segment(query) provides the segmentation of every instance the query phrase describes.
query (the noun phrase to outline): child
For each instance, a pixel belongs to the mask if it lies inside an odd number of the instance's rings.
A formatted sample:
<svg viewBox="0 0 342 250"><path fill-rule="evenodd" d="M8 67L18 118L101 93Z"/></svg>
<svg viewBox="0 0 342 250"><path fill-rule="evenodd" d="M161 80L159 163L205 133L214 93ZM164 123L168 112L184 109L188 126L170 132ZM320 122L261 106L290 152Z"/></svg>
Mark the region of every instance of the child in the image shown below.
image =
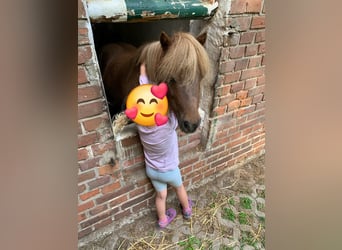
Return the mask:
<svg viewBox="0 0 342 250"><path fill-rule="evenodd" d="M169 118L167 123L161 126L141 126L137 124L139 134L143 147L145 157L146 173L150 179L156 191L156 197L155 202L158 218L158 224L160 228L164 228L176 217L176 210L172 208L166 210L167 184L169 184L174 187L182 208L183 217L186 219L190 219L192 212L192 203L189 199L183 183L179 167L178 146L178 140L176 130L178 123L176 118L172 111L169 110ZM140 68L140 74L139 83L144 84L149 83L148 79L146 75L146 70L143 63Z"/></svg>

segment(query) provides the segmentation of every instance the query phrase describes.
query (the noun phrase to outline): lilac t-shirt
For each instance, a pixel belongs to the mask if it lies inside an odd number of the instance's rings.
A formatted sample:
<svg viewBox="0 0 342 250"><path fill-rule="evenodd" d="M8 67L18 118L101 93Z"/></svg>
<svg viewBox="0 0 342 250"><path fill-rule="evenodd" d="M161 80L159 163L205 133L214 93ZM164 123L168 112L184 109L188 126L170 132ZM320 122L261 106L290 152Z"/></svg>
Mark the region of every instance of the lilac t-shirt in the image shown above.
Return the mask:
<svg viewBox="0 0 342 250"><path fill-rule="evenodd" d="M157 170L161 172L166 172L174 169L178 167L179 163L178 140L176 130L178 123L174 113L169 111L168 116L168 121L166 124L159 126L142 126L137 124L138 131L144 150L145 161L146 167L150 167ZM140 75L139 80L140 84L144 84L150 82L146 76Z"/></svg>
<svg viewBox="0 0 342 250"><path fill-rule="evenodd" d="M178 124L177 120L175 116L172 112L169 112L169 118L167 123L163 125L159 126L145 126L137 125L138 130L139 134L144 150L145 162L146 166L157 170L161 172L166 172L174 169L178 167L179 163L178 144L178 140L176 130Z"/></svg>

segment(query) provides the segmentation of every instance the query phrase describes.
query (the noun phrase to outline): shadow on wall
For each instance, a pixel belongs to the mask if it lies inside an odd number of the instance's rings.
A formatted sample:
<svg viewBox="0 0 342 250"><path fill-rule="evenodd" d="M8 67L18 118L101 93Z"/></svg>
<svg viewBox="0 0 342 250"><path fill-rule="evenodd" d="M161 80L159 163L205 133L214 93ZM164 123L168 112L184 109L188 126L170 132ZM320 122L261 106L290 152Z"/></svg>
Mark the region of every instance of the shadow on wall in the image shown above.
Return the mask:
<svg viewBox="0 0 342 250"><path fill-rule="evenodd" d="M184 32L189 32L189 28L190 20L162 20L158 21L150 22L128 23L102 23L92 24L94 36L95 47L97 51L104 45L108 43L118 42L122 42L129 43L137 47L147 42L158 40L160 35L161 31L164 31L170 35L175 32L183 31Z"/></svg>

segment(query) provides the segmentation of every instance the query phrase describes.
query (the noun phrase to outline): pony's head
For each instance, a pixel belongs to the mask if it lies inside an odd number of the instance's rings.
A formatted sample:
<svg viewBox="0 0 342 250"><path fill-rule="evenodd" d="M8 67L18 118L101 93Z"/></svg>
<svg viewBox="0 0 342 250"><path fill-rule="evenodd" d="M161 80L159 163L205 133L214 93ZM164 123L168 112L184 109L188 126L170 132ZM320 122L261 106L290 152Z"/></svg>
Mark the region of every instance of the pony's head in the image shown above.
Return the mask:
<svg viewBox="0 0 342 250"><path fill-rule="evenodd" d="M168 97L170 109L176 114L181 130L187 133L191 133L196 130L200 123L200 116L198 111L199 107L200 91L200 84L209 71L209 58L203 46L206 39L206 33L203 34L196 38L187 33L179 32L170 37L165 33L161 32L160 41L154 42L143 47L139 61L139 63L145 62L147 74L150 80L155 83L164 82L168 83Z"/></svg>

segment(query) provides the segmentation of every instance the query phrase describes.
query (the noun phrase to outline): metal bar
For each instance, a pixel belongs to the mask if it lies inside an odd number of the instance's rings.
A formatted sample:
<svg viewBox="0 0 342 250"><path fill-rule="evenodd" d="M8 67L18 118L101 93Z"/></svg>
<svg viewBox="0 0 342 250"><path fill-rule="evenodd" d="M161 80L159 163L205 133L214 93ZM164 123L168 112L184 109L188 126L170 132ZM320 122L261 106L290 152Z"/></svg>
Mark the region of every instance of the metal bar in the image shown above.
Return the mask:
<svg viewBox="0 0 342 250"><path fill-rule="evenodd" d="M217 2L212 3L212 4L207 1L197 0L87 0L88 12L92 22L134 22L151 21L165 19L202 19L211 17L218 6Z"/></svg>

